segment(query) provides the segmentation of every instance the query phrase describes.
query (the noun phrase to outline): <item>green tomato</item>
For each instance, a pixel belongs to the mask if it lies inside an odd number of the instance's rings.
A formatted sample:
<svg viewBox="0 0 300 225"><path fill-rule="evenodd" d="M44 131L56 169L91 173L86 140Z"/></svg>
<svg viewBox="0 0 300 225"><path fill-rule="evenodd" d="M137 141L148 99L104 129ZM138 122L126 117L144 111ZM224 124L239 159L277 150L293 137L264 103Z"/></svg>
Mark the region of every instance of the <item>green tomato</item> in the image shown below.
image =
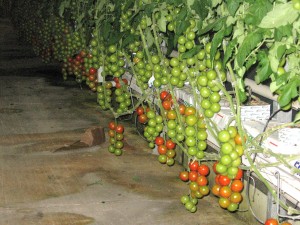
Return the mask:
<svg viewBox="0 0 300 225"><path fill-rule="evenodd" d="M157 64L160 63L160 59L158 55L155 55L151 57L151 61L153 64Z"/></svg>
<svg viewBox="0 0 300 225"><path fill-rule="evenodd" d="M196 155L196 158L199 159L199 160L204 158L205 156L205 155L204 151L198 151Z"/></svg>
<svg viewBox="0 0 300 225"><path fill-rule="evenodd" d="M180 36L178 39L178 44L183 45L186 43L186 38L184 36Z"/></svg>
<svg viewBox="0 0 300 225"><path fill-rule="evenodd" d="M230 165L232 161L231 157L228 155L223 155L220 160L221 163L226 166Z"/></svg>
<svg viewBox="0 0 300 225"><path fill-rule="evenodd" d="M230 154L233 150L233 146L228 142L227 142L223 144L222 143L221 149L221 153L225 155L226 155Z"/></svg>
<svg viewBox="0 0 300 225"><path fill-rule="evenodd" d="M202 76L198 76L197 80L197 84L203 87L206 87L208 83L208 79L207 76L201 75Z"/></svg>
<svg viewBox="0 0 300 225"><path fill-rule="evenodd" d="M188 195L183 195L180 200L181 200L182 205L183 204L186 204L189 200L190 202L190 199Z"/></svg>
<svg viewBox="0 0 300 225"><path fill-rule="evenodd" d="M185 128L185 132L186 136L191 137L189 136L194 136L196 133L196 129L192 126L188 126Z"/></svg>
<svg viewBox="0 0 300 225"><path fill-rule="evenodd" d="M192 147L196 146L196 139L193 137L187 137L185 141L185 142L188 147Z"/></svg>
<svg viewBox="0 0 300 225"><path fill-rule="evenodd" d="M195 32L191 31L187 33L187 39L192 41L193 40L194 40L196 36Z"/></svg>

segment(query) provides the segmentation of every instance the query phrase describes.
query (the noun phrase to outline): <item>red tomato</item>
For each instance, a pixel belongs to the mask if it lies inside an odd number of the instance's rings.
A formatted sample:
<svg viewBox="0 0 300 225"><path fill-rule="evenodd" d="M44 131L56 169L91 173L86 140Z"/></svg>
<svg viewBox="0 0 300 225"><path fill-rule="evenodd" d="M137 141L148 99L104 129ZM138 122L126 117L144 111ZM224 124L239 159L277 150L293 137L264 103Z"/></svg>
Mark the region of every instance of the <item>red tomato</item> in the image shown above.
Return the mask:
<svg viewBox="0 0 300 225"><path fill-rule="evenodd" d="M228 176L222 175L220 175L218 180L220 185L222 186L226 186L230 184L231 180Z"/></svg>
<svg viewBox="0 0 300 225"><path fill-rule="evenodd" d="M209 174L210 170L208 166L204 164L200 164L198 168L198 172L200 175L207 176Z"/></svg>
<svg viewBox="0 0 300 225"><path fill-rule="evenodd" d="M113 79L115 83L119 83L119 78L118 77L114 77Z"/></svg>
<svg viewBox="0 0 300 225"><path fill-rule="evenodd" d="M169 149L174 149L176 146L176 144L170 139L166 141L166 147Z"/></svg>
<svg viewBox="0 0 300 225"><path fill-rule="evenodd" d="M116 123L113 121L111 121L111 123L110 121L108 125L109 129L114 130L115 130L116 126Z"/></svg>
<svg viewBox="0 0 300 225"><path fill-rule="evenodd" d="M292 225L292 224L288 222L285 222L281 223L281 225Z"/></svg>
<svg viewBox="0 0 300 225"><path fill-rule="evenodd" d="M213 165L213 172L214 170L215 174L218 174L217 169L216 171L216 167L218 163L218 161L216 161Z"/></svg>
<svg viewBox="0 0 300 225"><path fill-rule="evenodd" d="M167 100L164 100L162 103L163 108L166 110L170 110L172 106L171 101Z"/></svg>
<svg viewBox="0 0 300 225"><path fill-rule="evenodd" d="M95 75L97 71L98 70L92 67L89 69L89 74L91 75Z"/></svg>
<svg viewBox="0 0 300 225"><path fill-rule="evenodd" d="M168 149L167 148L165 145L159 145L158 148L158 153L161 155L165 155L166 154Z"/></svg>
<svg viewBox="0 0 300 225"><path fill-rule="evenodd" d="M240 180L233 180L231 184L231 190L235 192L241 192L243 189L244 185L242 181Z"/></svg>
<svg viewBox="0 0 300 225"><path fill-rule="evenodd" d="M115 84L115 86L118 90L119 89L121 88L121 84L119 82Z"/></svg>
<svg viewBox="0 0 300 225"><path fill-rule="evenodd" d="M77 56L76 54L76 59L77 61L81 61L81 59L82 59L80 54L78 54Z"/></svg>
<svg viewBox="0 0 300 225"><path fill-rule="evenodd" d="M230 197L232 192L229 186L221 186L220 191L219 189L219 193L220 197L227 198L229 198Z"/></svg>
<svg viewBox="0 0 300 225"><path fill-rule="evenodd" d="M238 180L242 179L243 175L243 170L239 168L238 167L238 171L235 178L233 179Z"/></svg>
<svg viewBox="0 0 300 225"><path fill-rule="evenodd" d="M123 133L124 131L124 126L119 124L120 125L117 125L115 129L117 133Z"/></svg>
<svg viewBox="0 0 300 225"><path fill-rule="evenodd" d="M165 91L162 91L160 94L160 98L162 101L170 99L171 95L170 96L169 92Z"/></svg>
<svg viewBox="0 0 300 225"><path fill-rule="evenodd" d="M109 137L115 137L115 131L110 129L108 132Z"/></svg>
<svg viewBox="0 0 300 225"><path fill-rule="evenodd" d="M138 106L140 107L137 107L136 111L137 115L141 115L144 114L144 108L142 106Z"/></svg>
<svg viewBox="0 0 300 225"><path fill-rule="evenodd" d="M215 183L219 185L220 185L219 181L219 177L222 175L219 174L217 175L216 175L215 179Z"/></svg>
<svg viewBox="0 0 300 225"><path fill-rule="evenodd" d="M195 171L190 171L189 174L189 180L192 181L196 181L198 176L198 173Z"/></svg>
<svg viewBox="0 0 300 225"><path fill-rule="evenodd" d="M184 104L180 104L179 107L179 112L182 116L183 115L185 114L186 106Z"/></svg>
<svg viewBox="0 0 300 225"><path fill-rule="evenodd" d="M265 221L265 225L279 225L279 224L277 220L273 218L270 218Z"/></svg>
<svg viewBox="0 0 300 225"><path fill-rule="evenodd" d="M146 114L142 114L138 116L138 121L143 124L147 122L148 118L147 118Z"/></svg>
<svg viewBox="0 0 300 225"><path fill-rule="evenodd" d="M242 197L241 193L237 192L233 192L230 197L230 201L233 203L240 203L242 201Z"/></svg>
<svg viewBox="0 0 300 225"><path fill-rule="evenodd" d="M128 80L124 78L122 79L123 83L127 85L128 84Z"/></svg>
<svg viewBox="0 0 300 225"><path fill-rule="evenodd" d="M189 163L189 167L191 171L197 171L199 166L199 165L198 161L192 161Z"/></svg>
<svg viewBox="0 0 300 225"><path fill-rule="evenodd" d="M183 172L180 172L179 177L182 181L188 181L189 179L189 172L185 171L181 171Z"/></svg>
<svg viewBox="0 0 300 225"><path fill-rule="evenodd" d="M95 75L89 75L88 78L90 81L95 81L96 77Z"/></svg>
<svg viewBox="0 0 300 225"><path fill-rule="evenodd" d="M159 146L159 145L163 145L164 143L164 138L159 136L155 138L155 144Z"/></svg>
<svg viewBox="0 0 300 225"><path fill-rule="evenodd" d="M219 191L221 186L219 184L215 184L215 186L214 184L211 190L212 192L215 196L219 196Z"/></svg>
<svg viewBox="0 0 300 225"><path fill-rule="evenodd" d="M199 186L203 186L207 185L208 181L206 177L201 175L199 176L198 176L196 181Z"/></svg>
<svg viewBox="0 0 300 225"><path fill-rule="evenodd" d="M86 52L83 50L79 53L82 58L86 57Z"/></svg>

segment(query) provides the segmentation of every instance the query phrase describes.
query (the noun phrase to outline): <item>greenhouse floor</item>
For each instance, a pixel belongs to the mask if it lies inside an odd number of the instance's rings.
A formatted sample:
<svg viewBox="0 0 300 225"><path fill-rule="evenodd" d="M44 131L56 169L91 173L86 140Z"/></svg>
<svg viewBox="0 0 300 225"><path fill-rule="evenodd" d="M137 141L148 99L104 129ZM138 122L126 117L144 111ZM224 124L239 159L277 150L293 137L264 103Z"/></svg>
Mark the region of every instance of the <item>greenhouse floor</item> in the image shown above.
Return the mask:
<svg viewBox="0 0 300 225"><path fill-rule="evenodd" d="M91 224L95 225L136 224L164 224L235 225L256 224L253 220L246 222L248 217L241 212L232 214L218 206L218 199L211 195L199 200L197 212L192 214L188 212L180 202L180 197L188 192L188 186L178 179L178 173L184 168L178 164L172 167L161 165L148 147L146 142L140 137L131 121L121 121L125 126L125 146L123 156L117 157L108 152L108 141L98 146L60 149L79 141L85 129L95 126L106 127L109 121L113 119L109 112L103 112L97 107L96 95L83 86L82 88L72 80L64 82L60 73L58 65L45 65L39 58L35 57L30 48L18 43L16 35L9 20L1 18L0 23L0 159L0 225L78 225Z"/></svg>

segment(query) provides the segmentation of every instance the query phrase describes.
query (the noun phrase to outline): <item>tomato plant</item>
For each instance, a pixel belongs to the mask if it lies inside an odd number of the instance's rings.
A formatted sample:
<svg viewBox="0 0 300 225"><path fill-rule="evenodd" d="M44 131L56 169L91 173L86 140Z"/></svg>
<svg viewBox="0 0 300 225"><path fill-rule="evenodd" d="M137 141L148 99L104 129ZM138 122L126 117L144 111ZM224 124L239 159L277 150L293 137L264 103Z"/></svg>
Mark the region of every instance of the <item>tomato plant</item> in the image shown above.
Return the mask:
<svg viewBox="0 0 300 225"><path fill-rule="evenodd" d="M17 2L12 19L22 35L33 47L35 52L47 63L52 59L61 62L61 70L64 80L73 75L76 82L85 84L89 89L97 94L97 102L102 110L110 110L116 119L123 115L133 113L135 109L140 123L144 124L144 136L149 143L149 147L154 147L154 143L158 145L159 161L170 166L174 164L176 141L181 150L193 161L202 160L219 160L212 168L217 175L215 180L218 185L230 186L233 195L231 203L221 197L219 203L222 207L234 212L237 208L238 194L243 188L242 181L241 156L251 162L251 151L269 153L255 138L248 138L240 113L241 106L251 95L245 85L245 80L250 70L255 67L256 71L254 79L257 84L266 83L272 93L278 95L277 100L282 110L290 110L299 96L300 78L300 63L298 38L300 33L299 22L300 0L288 1L231 1L227 0L209 1L132 1L79 1L77 5L72 0L52 1L38 1L26 0L21 4ZM109 126L109 151L117 155L121 154L124 127L112 122ZM227 124L220 131L214 116L221 116L221 99L229 103L230 112L235 125ZM201 190L193 190L185 206L191 213L196 211L195 197L199 198L208 192L205 184ZM214 155L206 154L208 133L220 144L220 152ZM192 106L187 102L182 103L177 94L180 89L189 91L189 100L193 99ZM136 105L134 105L133 94L129 89L133 86L137 86L141 92ZM196 171L199 177L208 175L209 169L200 165ZM257 166L253 160L254 171L263 182L267 182ZM272 153L277 164L286 164L277 155ZM164 131L167 139L166 143L158 136ZM179 55L168 57L172 50L177 50ZM229 85L232 92L228 91L225 82L230 77ZM145 101L150 106L146 110L141 106ZM287 205L280 201L280 206L287 210ZM39 11L38 15L32 15L32 11ZM161 51L162 44L166 48L166 52ZM296 126L296 122L289 125ZM289 162L290 158L284 160Z"/></svg>

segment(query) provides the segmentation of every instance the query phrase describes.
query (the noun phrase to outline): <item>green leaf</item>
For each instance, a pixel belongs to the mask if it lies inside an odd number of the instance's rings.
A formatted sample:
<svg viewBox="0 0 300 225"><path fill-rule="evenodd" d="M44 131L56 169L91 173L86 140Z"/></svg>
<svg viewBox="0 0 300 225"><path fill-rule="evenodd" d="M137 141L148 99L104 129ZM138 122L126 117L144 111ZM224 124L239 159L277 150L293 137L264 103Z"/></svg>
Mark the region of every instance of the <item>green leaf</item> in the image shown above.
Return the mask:
<svg viewBox="0 0 300 225"><path fill-rule="evenodd" d="M101 28L101 33L105 41L106 40L109 38L110 32L112 29L112 25L111 27L110 23L106 22L106 24L105 22Z"/></svg>
<svg viewBox="0 0 300 225"><path fill-rule="evenodd" d="M117 44L121 39L123 35L121 34L123 33L110 33L110 35L107 42L108 45L113 44Z"/></svg>
<svg viewBox="0 0 300 225"><path fill-rule="evenodd" d="M246 62L245 66L246 70L247 70L256 63L257 59L256 55L251 55Z"/></svg>
<svg viewBox="0 0 300 225"><path fill-rule="evenodd" d="M278 4L273 7L272 11L271 11L263 18L261 22L258 26L262 28L266 28L270 29L271 28L275 28L289 24L291 24L299 17L299 13L297 10L293 9L293 4L291 0L290 2L283 4Z"/></svg>
<svg viewBox="0 0 300 225"><path fill-rule="evenodd" d="M273 91L273 93L279 89L283 86L286 85L286 84L288 80L288 73L284 74L280 76L276 76L277 77L272 79L276 79L270 84L270 89L272 93ZM273 73L272 76L276 77L275 76Z"/></svg>
<svg viewBox="0 0 300 225"><path fill-rule="evenodd" d="M63 1L62 1L59 7L59 16L61 16L62 17L64 13L66 7L67 9L70 5L70 0L65 0Z"/></svg>
<svg viewBox="0 0 300 225"><path fill-rule="evenodd" d="M172 54L170 53L173 51L174 47L174 42L175 36L173 32L170 32L167 37L168 37L167 42L167 51L166 55Z"/></svg>
<svg viewBox="0 0 300 225"><path fill-rule="evenodd" d="M185 59L190 58L197 54L203 47L199 45L196 45L195 47L190 50L186 52L181 55L181 59Z"/></svg>
<svg viewBox="0 0 300 225"><path fill-rule="evenodd" d="M292 36L292 34L293 26L290 24L286 24L288 25L277 27L279 28L275 28L274 37L275 41L282 41L280 40L284 37Z"/></svg>
<svg viewBox="0 0 300 225"><path fill-rule="evenodd" d="M145 32L145 36L148 48L151 48L154 43L154 38L150 29L151 28L147 28Z"/></svg>
<svg viewBox="0 0 300 225"><path fill-rule="evenodd" d="M180 21L185 20L187 16L187 11L188 13L187 8L182 8L178 14L176 16L176 21Z"/></svg>
<svg viewBox="0 0 300 225"><path fill-rule="evenodd" d="M143 4L142 9L143 11L144 9L145 14L149 17L153 16L152 15L152 13L157 6L157 3L152 3L148 4Z"/></svg>
<svg viewBox="0 0 300 225"><path fill-rule="evenodd" d="M188 21L183 21L179 23L176 23L176 25L175 30L177 35L181 35L185 30L186 32L186 29L190 26L190 22Z"/></svg>
<svg viewBox="0 0 300 225"><path fill-rule="evenodd" d="M157 24L160 31L165 33L166 32L166 28L167 24L166 18L163 14L157 21Z"/></svg>
<svg viewBox="0 0 300 225"><path fill-rule="evenodd" d="M189 8L197 14L200 18L200 20L203 20L208 16L209 10L211 7L211 0L201 0L203 1L198 0L194 0L193 3Z"/></svg>
<svg viewBox="0 0 300 225"><path fill-rule="evenodd" d="M183 1L185 0L165 0L166 3L172 5L176 5L177 6L185 2Z"/></svg>
<svg viewBox="0 0 300 225"><path fill-rule="evenodd" d="M268 56L270 63L270 64L272 71L276 72L278 68L279 64L280 61L282 57L285 53L286 49L286 47L285 43L279 42L275 42L272 47L269 51L269 56Z"/></svg>
<svg viewBox="0 0 300 225"><path fill-rule="evenodd" d="M297 87L298 89L299 83L299 79L298 77L298 81L297 78L295 79L290 80L290 82L282 88L282 94L280 95L279 102L280 107L283 107L289 104L293 98L295 98L298 94Z"/></svg>
<svg viewBox="0 0 300 225"><path fill-rule="evenodd" d="M231 40L226 47L225 54L224 52L224 57L223 61L224 65L225 66L227 62L231 57L233 53L233 51L235 48L237 44L237 38L236 38L232 40Z"/></svg>
<svg viewBox="0 0 300 225"><path fill-rule="evenodd" d="M137 41L139 40L139 36L134 34L130 34L129 32L125 33L124 34L125 39L122 41L122 47L125 47L131 43L135 42L133 41Z"/></svg>
<svg viewBox="0 0 300 225"><path fill-rule="evenodd" d="M272 9L273 5L269 2L271 1L261 0L256 0L250 3L250 7L248 10L247 18L249 20L245 22L250 22L250 24L257 26L268 12Z"/></svg>
<svg viewBox="0 0 300 225"><path fill-rule="evenodd" d="M212 23L209 24L205 27L203 29L199 30L199 35L205 34L206 33L212 30L213 28L215 31L215 28L220 28L218 29L222 28L222 27L225 22L227 18L227 16L225 17L219 18Z"/></svg>
<svg viewBox="0 0 300 225"><path fill-rule="evenodd" d="M234 16L236 12L239 7L241 2L243 1L240 0L227 0L227 8L231 16Z"/></svg>
<svg viewBox="0 0 300 225"><path fill-rule="evenodd" d="M258 57L260 60L257 69L256 73L255 78L256 83L258 84L268 79L271 74L272 74L272 70L270 66L270 64L267 53L264 51L259 53L259 57Z"/></svg>
<svg viewBox="0 0 300 225"><path fill-rule="evenodd" d="M211 44L210 57L210 59L214 59L218 48L219 46L222 42L225 35L225 33L226 29L224 28L220 30L213 36Z"/></svg>
<svg viewBox="0 0 300 225"><path fill-rule="evenodd" d="M211 0L212 4L212 7L216 7L218 5L222 3L222 0Z"/></svg>
<svg viewBox="0 0 300 225"><path fill-rule="evenodd" d="M247 57L256 46L262 41L263 37L262 32L261 30L257 30L256 32L251 33L245 37L244 41L238 49L237 56L236 55L238 65L241 67L243 66Z"/></svg>

